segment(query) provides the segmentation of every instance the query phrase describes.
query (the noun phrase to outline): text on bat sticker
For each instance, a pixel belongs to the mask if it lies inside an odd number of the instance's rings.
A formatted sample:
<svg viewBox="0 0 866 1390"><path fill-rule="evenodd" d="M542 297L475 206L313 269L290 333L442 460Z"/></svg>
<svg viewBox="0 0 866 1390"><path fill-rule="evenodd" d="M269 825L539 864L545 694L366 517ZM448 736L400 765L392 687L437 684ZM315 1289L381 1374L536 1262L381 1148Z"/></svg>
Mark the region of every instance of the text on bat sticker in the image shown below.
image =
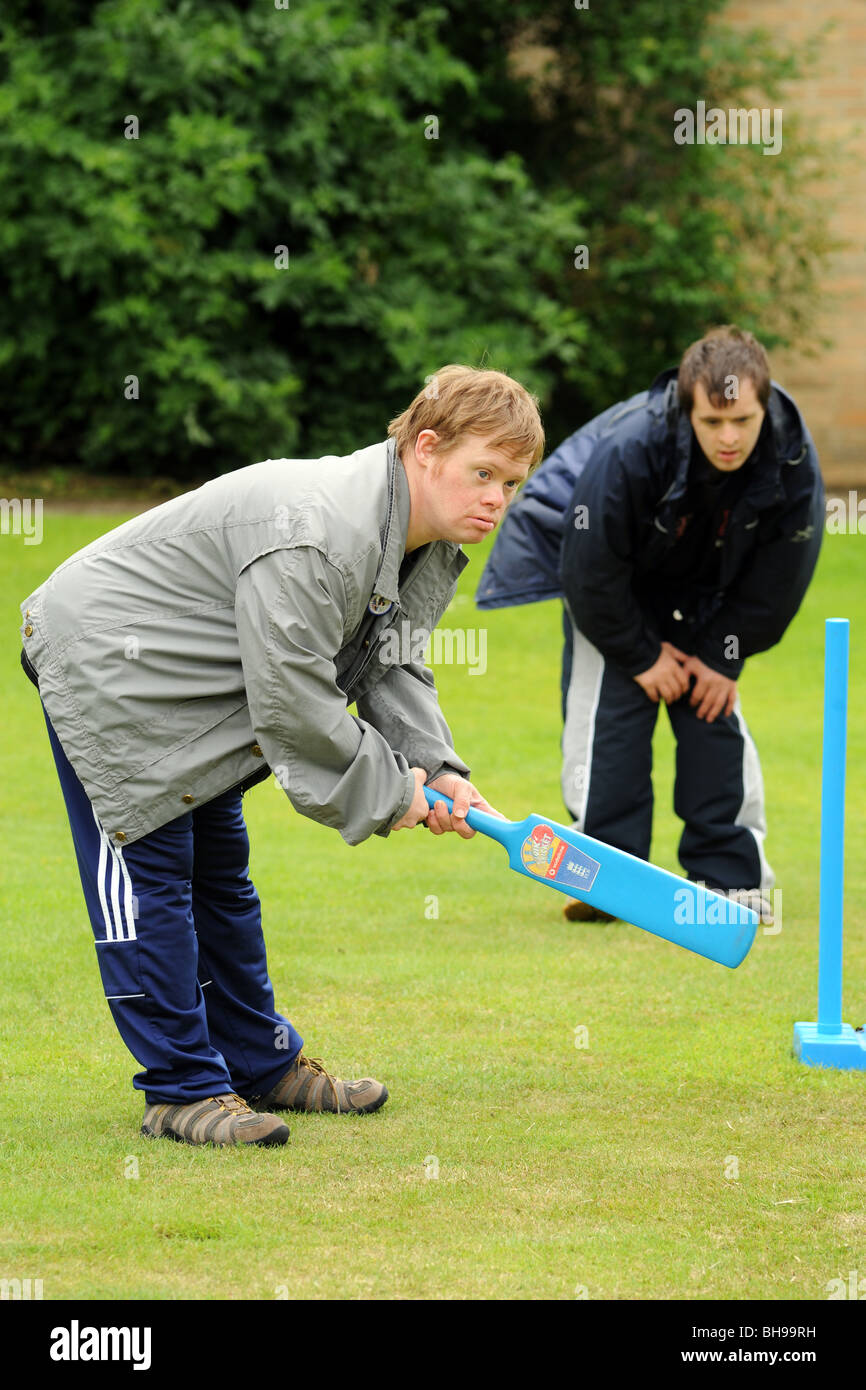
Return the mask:
<svg viewBox="0 0 866 1390"><path fill-rule="evenodd" d="M532 875L585 891L591 888L601 866L598 862L557 836L551 826L541 824L534 827L521 846L521 858L524 868Z"/></svg>

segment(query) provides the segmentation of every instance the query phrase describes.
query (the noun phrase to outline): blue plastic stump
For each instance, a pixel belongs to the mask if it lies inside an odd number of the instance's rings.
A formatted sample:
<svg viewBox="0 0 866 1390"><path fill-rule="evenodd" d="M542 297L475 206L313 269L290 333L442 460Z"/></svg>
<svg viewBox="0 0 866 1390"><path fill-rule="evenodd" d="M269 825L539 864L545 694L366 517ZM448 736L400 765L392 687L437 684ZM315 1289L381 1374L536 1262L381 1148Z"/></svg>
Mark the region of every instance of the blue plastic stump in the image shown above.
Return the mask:
<svg viewBox="0 0 866 1390"><path fill-rule="evenodd" d="M796 1056L806 1065L851 1069L866 1069L866 1047L864 1035L842 1021L844 820L849 629L848 619L827 619L825 626L825 674L821 817L818 1002L818 1021L795 1023L793 1045Z"/></svg>

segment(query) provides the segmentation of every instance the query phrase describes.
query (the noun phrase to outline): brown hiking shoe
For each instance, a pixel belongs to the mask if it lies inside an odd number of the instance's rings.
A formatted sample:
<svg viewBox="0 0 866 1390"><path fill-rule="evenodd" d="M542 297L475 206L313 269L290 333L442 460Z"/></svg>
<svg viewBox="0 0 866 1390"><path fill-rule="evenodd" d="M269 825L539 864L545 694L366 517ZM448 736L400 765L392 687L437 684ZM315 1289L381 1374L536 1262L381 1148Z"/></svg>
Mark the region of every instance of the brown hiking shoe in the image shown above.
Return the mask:
<svg viewBox="0 0 866 1390"><path fill-rule="evenodd" d="M141 1132L148 1138L165 1137L192 1144L212 1144L219 1146L242 1144L273 1146L285 1144L290 1136L288 1126L274 1115L257 1113L236 1094L227 1093L186 1104L154 1104L146 1106Z"/></svg>
<svg viewBox="0 0 866 1390"><path fill-rule="evenodd" d="M754 911L758 915L760 924L773 925L775 921L773 907L767 897L764 896L759 888L749 890L728 890L726 895L729 899ZM718 892L725 893L720 888Z"/></svg>
<svg viewBox="0 0 866 1390"><path fill-rule="evenodd" d="M288 1071L266 1096L251 1098L251 1105L257 1110L285 1110L338 1113L369 1113L381 1107L388 1098L388 1091L384 1085L370 1078L351 1081L343 1081L332 1077L319 1060L310 1058L301 1053Z"/></svg>
<svg viewBox="0 0 866 1390"><path fill-rule="evenodd" d="M585 900L572 899L563 909L563 914L567 921L597 922L609 922L617 920L614 916L598 909Z"/></svg>

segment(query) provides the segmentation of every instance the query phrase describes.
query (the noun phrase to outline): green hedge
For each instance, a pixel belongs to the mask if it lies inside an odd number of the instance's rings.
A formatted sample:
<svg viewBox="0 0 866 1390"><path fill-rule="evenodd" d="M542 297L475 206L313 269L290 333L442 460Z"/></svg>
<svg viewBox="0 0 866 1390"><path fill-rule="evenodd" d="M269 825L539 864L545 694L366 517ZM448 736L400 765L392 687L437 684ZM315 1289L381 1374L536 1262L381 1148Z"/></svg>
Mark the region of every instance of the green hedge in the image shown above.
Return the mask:
<svg viewBox="0 0 866 1390"><path fill-rule="evenodd" d="M809 54L779 54L770 36L731 36L717 23L722 4L691 0L641 0L583 10L534 0L459 0L447 5L316 0L160 4L150 0L56 3L36 22L26 0L7 0L0 56L6 73L0 94L0 358L6 461L19 466L61 465L188 478L235 468L263 457L347 452L384 437L387 422L441 363L453 360L510 371L542 396L551 444L619 395L641 387L711 321L738 320L772 343L796 340L806 331L828 242L822 211L808 193L816 158L787 110L783 154L769 159L757 149L674 145L672 112L701 98L726 106L794 80ZM574 268L574 247L589 247L589 268ZM127 400L124 383L134 375L140 395ZM288 248L288 267L274 265L279 246ZM138 139L125 138L130 116L138 121Z"/></svg>

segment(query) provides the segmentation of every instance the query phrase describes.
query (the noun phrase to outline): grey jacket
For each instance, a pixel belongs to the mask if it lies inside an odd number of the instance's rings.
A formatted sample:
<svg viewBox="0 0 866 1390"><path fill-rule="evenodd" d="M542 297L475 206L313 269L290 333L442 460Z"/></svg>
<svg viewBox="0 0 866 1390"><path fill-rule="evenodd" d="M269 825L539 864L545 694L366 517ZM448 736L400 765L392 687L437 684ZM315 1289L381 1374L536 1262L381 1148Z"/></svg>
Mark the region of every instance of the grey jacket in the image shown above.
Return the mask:
<svg viewBox="0 0 866 1390"><path fill-rule="evenodd" d="M270 460L224 475L119 526L73 555L21 604L24 652L35 670L47 714L104 827L118 841L131 842L236 785L259 781L271 768L297 811L338 830L350 845L388 831L410 806L415 788L410 765L423 767L431 779L445 768L468 776L439 708L432 672L408 656L418 653L450 602L467 559L458 546L440 540L405 556L411 497L405 472L390 439L347 456L305 460ZM393 638L381 646L383 636L394 625L402 637L399 666L378 658L396 651Z"/></svg>

